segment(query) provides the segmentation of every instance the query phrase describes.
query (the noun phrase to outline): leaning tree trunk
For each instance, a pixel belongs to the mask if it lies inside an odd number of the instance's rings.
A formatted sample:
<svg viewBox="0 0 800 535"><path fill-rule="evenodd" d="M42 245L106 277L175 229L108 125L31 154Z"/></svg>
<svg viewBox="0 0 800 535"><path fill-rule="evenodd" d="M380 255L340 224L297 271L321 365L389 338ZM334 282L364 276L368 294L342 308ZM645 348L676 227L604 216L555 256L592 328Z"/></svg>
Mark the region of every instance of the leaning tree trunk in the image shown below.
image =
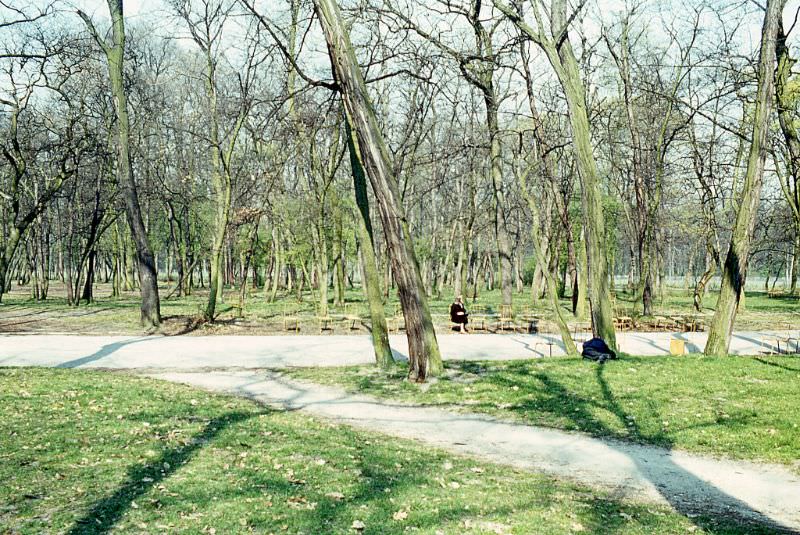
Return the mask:
<svg viewBox="0 0 800 535"><path fill-rule="evenodd" d="M785 178L780 182L783 193L790 207L794 221L795 235L793 258L790 275L790 294L794 295L797 291L798 271L800 264L800 133L798 129L798 122L795 118L796 95L792 75L792 70L797 60L791 57L790 50L786 42L787 38L783 28L782 21L778 21L778 36L776 42L776 51L778 66L776 71L775 86L778 116L786 147L788 172Z"/></svg>
<svg viewBox="0 0 800 535"><path fill-rule="evenodd" d="M89 18L85 14L80 13L95 38L104 50L107 60L110 83L117 117L118 151L117 171L121 194L123 198L128 222L136 249L140 290L142 300L140 318L142 324L147 327L157 327L161 321L156 268L152 251L144 225L131 163L130 146L130 125L123 69L125 42L125 33L122 0L106 0L112 22L112 43L108 44L96 31Z"/></svg>
<svg viewBox="0 0 800 535"><path fill-rule="evenodd" d="M335 0L315 0L315 7L319 16L328 47L331 62L338 81L344 104L356 136L363 166L372 185L387 240L392 268L405 318L409 349L409 376L412 380L424 381L428 375L438 375L442 369L441 357L417 262L400 195L396 178L393 174L386 145L380 130L348 34Z"/></svg>
<svg viewBox="0 0 800 535"><path fill-rule="evenodd" d="M775 48L779 22L786 0L768 0L763 26L759 65L757 97L747 171L733 230L729 249L723 270L720 294L710 328L704 354L721 356L728 353L734 321L743 292L752 236L754 229L760 198L769 131L769 121L772 104L773 90L773 73L776 57Z"/></svg>
<svg viewBox="0 0 800 535"><path fill-rule="evenodd" d="M611 348L616 348L616 339L613 321L603 206L599 173L592 149L590 128L586 103L586 93L579 66L570 42L567 30L571 21L567 18L567 0L551 0L551 37L546 36L524 23L517 12L499 2L494 3L520 30L544 51L562 87L568 108L576 161L582 185L582 201L588 272L588 293L594 335L605 340Z"/></svg>
<svg viewBox="0 0 800 535"><path fill-rule="evenodd" d="M594 335L603 339L611 348L616 348L616 340L611 303L603 208L599 175L590 140L590 130L585 100L585 92L576 59L566 38L560 52L563 64L561 81L569 107L573 138L573 144L582 182L582 197L587 267L588 276L587 287Z"/></svg>
<svg viewBox="0 0 800 535"><path fill-rule="evenodd" d="M389 341L380 283L380 276L375 254L366 179L355 138L350 126L349 117L346 122L347 136L356 203L359 213L357 217L357 237L361 254L363 277L362 286L369 305L371 324L371 335L377 365L383 368L388 368L394 360Z"/></svg>
<svg viewBox="0 0 800 535"><path fill-rule="evenodd" d="M571 356L577 356L578 352L561 309L557 292L557 282L547 264L547 256L545 248L545 243L541 234L541 218L538 206L538 199L534 198L528 189L526 182L526 175L530 170L525 168L519 176L524 196L529 206L532 216L531 232L535 249L536 262L543 275L545 282L545 289L548 296L553 315L564 345L565 352Z"/></svg>

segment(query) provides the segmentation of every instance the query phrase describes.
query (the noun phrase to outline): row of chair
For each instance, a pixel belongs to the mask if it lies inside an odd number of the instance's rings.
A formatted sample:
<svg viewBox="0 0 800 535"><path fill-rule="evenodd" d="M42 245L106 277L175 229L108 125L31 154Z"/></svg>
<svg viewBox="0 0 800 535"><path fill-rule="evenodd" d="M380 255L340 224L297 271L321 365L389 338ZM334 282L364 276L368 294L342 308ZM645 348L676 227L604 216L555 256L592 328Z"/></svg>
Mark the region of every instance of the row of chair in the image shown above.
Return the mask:
<svg viewBox="0 0 800 535"><path fill-rule="evenodd" d="M470 308L470 327L476 330L515 331L521 327L530 332L537 332L540 322L547 319L545 315L528 307L516 313L511 305L501 305L495 310L481 303L471 303ZM696 332L704 330L705 318L701 315L678 315L656 316L650 321L637 321L627 315L617 315L614 319L615 328L621 331L648 328L659 330L679 330L683 332ZM319 332L332 331L336 323L344 323L349 330L357 330L363 321L357 307L347 303L340 311L321 314L317 311L310 319L316 322ZM283 329L287 331L299 331L302 318L297 312L284 307L282 318ZM390 332L399 332L405 328L405 320L399 303L394 309L394 313L387 316L387 326ZM583 333L591 331L591 324L584 322L572 323L572 331ZM449 314L435 314L434 317L449 322ZM451 327L458 326L450 321Z"/></svg>

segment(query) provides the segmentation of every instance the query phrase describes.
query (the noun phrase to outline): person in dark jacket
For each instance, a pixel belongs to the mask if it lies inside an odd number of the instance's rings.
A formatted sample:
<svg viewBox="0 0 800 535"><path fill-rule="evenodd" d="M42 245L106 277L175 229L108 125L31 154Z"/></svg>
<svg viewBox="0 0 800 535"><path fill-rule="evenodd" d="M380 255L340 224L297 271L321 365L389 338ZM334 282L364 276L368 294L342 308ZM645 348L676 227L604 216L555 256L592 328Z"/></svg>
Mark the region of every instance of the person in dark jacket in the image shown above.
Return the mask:
<svg viewBox="0 0 800 535"><path fill-rule="evenodd" d="M455 302L451 304L450 311L450 317L452 322L459 325L461 333L469 332L466 327L468 322L468 314L462 302L462 296L456 296Z"/></svg>

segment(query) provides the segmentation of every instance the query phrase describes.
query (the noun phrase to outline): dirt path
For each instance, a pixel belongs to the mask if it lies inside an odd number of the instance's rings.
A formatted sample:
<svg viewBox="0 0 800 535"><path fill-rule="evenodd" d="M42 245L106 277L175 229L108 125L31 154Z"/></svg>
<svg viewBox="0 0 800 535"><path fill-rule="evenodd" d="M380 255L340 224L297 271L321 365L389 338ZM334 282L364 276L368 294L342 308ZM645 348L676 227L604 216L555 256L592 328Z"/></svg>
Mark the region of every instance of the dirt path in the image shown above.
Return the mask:
<svg viewBox="0 0 800 535"><path fill-rule="evenodd" d="M610 489L619 497L668 504L681 513L691 516L712 511L716 514L735 515L774 527L778 531L800 534L800 478L779 466L721 460L680 452L610 440L599 440L585 435L504 422L481 415L452 413L436 409L394 404L363 396L350 395L339 389L289 380L278 372L226 371L196 373L159 371L150 376L250 398L275 406L303 411L351 425L395 436L423 441L454 452L474 455L496 462L544 472L590 485Z"/></svg>

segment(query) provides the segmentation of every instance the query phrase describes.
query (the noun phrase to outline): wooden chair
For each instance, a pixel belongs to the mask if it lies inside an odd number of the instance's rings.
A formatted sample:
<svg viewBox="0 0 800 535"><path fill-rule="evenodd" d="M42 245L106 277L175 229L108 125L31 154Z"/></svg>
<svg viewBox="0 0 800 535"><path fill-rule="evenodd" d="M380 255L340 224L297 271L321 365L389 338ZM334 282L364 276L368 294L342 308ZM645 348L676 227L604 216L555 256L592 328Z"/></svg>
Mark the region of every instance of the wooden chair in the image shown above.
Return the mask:
<svg viewBox="0 0 800 535"><path fill-rule="evenodd" d="M500 312L497 323L498 330L502 331L505 330L506 325L508 325L509 330L515 330L516 326L513 311L512 305L500 305Z"/></svg>
<svg viewBox="0 0 800 535"><path fill-rule="evenodd" d="M328 313L322 315L318 307L315 317L317 321L318 325L319 334L323 334L327 330L333 332L333 323L336 319Z"/></svg>
<svg viewBox="0 0 800 535"><path fill-rule="evenodd" d="M346 325L349 325L349 330L357 330L358 328L357 324L361 322L361 318L355 309L357 307L353 304L345 304L343 311L343 320Z"/></svg>
<svg viewBox="0 0 800 535"><path fill-rule="evenodd" d="M632 330L634 327L634 323L632 318L628 316L620 316L614 318L614 325L616 329L624 331L625 330Z"/></svg>
<svg viewBox="0 0 800 535"><path fill-rule="evenodd" d="M289 313L284 305L282 318L283 320L283 330L287 331L290 330L297 332L301 331L300 330L299 317L293 313Z"/></svg>
<svg viewBox="0 0 800 535"><path fill-rule="evenodd" d="M469 319L473 329L487 330L487 321L489 317L486 310L486 306L480 303L473 303L469 311Z"/></svg>

